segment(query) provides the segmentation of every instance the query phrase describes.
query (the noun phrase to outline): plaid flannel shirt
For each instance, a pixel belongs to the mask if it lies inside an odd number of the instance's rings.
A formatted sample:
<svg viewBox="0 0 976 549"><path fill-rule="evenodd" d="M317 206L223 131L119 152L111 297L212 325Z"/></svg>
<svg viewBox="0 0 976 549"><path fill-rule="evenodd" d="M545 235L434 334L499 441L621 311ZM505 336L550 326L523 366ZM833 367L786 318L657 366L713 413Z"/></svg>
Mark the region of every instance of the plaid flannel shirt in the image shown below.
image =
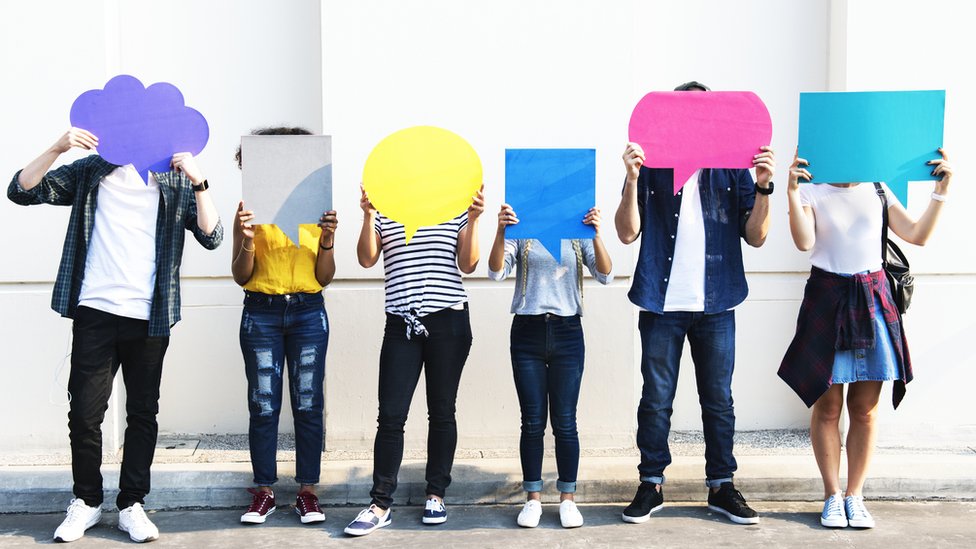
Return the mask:
<svg viewBox="0 0 976 549"><path fill-rule="evenodd" d="M873 319L875 315L882 314L892 341L897 360L896 369L899 376L893 384L893 404L896 409L906 392L906 385L913 377L910 357L900 315L894 303L883 270L846 277L813 267L805 289L805 293L798 316L796 332L777 373L801 398L808 407L812 406L832 384L832 369L836 350L875 348L879 334L875 333ZM873 295L878 295L882 310L875 310Z"/></svg>
<svg viewBox="0 0 976 549"><path fill-rule="evenodd" d="M87 253L94 226L98 187L103 178L118 167L95 154L47 172L38 185L27 191L19 183L20 170L15 174L8 188L7 195L10 200L21 205L45 204L72 206L59 268L52 296L52 308L63 316L72 318L77 307L85 270ZM150 310L149 337L168 336L173 325L180 320L180 272L184 243L185 231L191 231L198 242L207 249L216 249L223 239L223 228L219 219L212 234L207 235L197 225L197 212L195 195L186 176L178 172L153 172L159 186L160 196L156 230L156 278Z"/></svg>

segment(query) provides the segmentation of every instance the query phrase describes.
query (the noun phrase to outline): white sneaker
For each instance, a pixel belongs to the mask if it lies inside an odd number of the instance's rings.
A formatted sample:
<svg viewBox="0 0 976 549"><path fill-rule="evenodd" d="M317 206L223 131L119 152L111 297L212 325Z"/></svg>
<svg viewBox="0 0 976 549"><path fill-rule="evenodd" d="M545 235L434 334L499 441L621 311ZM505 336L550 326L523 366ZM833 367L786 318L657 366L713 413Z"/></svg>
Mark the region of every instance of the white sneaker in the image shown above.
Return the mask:
<svg viewBox="0 0 976 549"><path fill-rule="evenodd" d="M131 540L138 543L156 540L159 536L158 528L151 521L146 514L141 504L137 502L127 508L120 511L118 529L128 533Z"/></svg>
<svg viewBox="0 0 976 549"><path fill-rule="evenodd" d="M81 538L84 534L86 530L98 523L101 517L101 510L100 506L94 507L87 506L81 498L76 498L71 500L64 520L56 530L52 539L57 542L71 542Z"/></svg>
<svg viewBox="0 0 976 549"><path fill-rule="evenodd" d="M820 519L821 524L826 527L833 528L844 528L848 526L848 520L845 512L842 493L838 492L829 497L825 502Z"/></svg>
<svg viewBox="0 0 976 549"><path fill-rule="evenodd" d="M844 498L845 510L849 525L855 528L875 528L875 521L864 505L862 496L851 495Z"/></svg>
<svg viewBox="0 0 976 549"><path fill-rule="evenodd" d="M522 509L519 513L517 519L517 524L522 527L529 528L534 528L538 526L542 513L541 501L531 499L526 501Z"/></svg>
<svg viewBox="0 0 976 549"><path fill-rule="evenodd" d="M573 500L564 500L560 503L559 512L561 525L565 528L574 528L582 526L584 521L582 516Z"/></svg>

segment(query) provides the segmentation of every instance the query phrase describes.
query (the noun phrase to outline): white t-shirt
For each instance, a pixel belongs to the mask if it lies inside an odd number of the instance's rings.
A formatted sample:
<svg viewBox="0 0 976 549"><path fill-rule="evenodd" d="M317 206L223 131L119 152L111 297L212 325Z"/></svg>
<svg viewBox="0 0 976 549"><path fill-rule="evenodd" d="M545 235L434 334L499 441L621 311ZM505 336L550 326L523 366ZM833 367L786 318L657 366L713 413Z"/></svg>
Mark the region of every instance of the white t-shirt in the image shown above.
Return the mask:
<svg viewBox="0 0 976 549"><path fill-rule="evenodd" d="M156 226L160 197L158 185L150 172L147 185L131 164L112 170L99 184L93 231L86 260L84 277L78 304L120 316L144 320L149 319L156 274Z"/></svg>
<svg viewBox="0 0 976 549"><path fill-rule="evenodd" d="M680 191L683 195L678 219L675 248L671 264L671 269L668 279L665 300L663 308L664 312L682 311L699 312L704 311L705 295L705 264L706 248L704 223L699 186L699 177L702 170L696 170Z"/></svg>
<svg viewBox="0 0 976 549"><path fill-rule="evenodd" d="M882 262L881 253L882 204L872 183L860 183L849 187L838 187L828 184L800 184L800 200L802 205L811 209L815 220L815 241L810 258L812 265L832 273L847 274L880 270ZM886 185L882 185L887 197L889 208L899 202Z"/></svg>

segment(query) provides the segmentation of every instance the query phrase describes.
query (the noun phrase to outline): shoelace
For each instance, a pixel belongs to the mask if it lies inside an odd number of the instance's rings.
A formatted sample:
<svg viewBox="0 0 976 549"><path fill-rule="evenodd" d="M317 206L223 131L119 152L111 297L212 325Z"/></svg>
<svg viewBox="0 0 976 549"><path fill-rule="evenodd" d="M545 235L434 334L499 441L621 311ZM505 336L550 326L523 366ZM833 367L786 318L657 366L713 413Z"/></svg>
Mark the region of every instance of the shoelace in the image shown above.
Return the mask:
<svg viewBox="0 0 976 549"><path fill-rule="evenodd" d="M66 517L66 521L71 522L76 522L81 520L81 506L77 503L81 500L75 499L71 503L66 509L67 513Z"/></svg>
<svg viewBox="0 0 976 549"><path fill-rule="evenodd" d="M148 517L145 513L142 507L139 503L136 503L131 506L130 511L130 516L134 522L143 527L149 526L152 524Z"/></svg>
<svg viewBox="0 0 976 549"><path fill-rule="evenodd" d="M372 518L376 516L370 507L361 511L357 516L354 522L372 522Z"/></svg>
<svg viewBox="0 0 976 549"><path fill-rule="evenodd" d="M835 495L830 497L827 501L826 514L827 516L834 515L843 515L844 513L841 504L840 498Z"/></svg>
<svg viewBox="0 0 976 549"><path fill-rule="evenodd" d="M851 517L856 518L868 518L868 513L865 506L863 504L863 499L856 497L851 497L849 505L849 513Z"/></svg>
<svg viewBox="0 0 976 549"><path fill-rule="evenodd" d="M317 503L317 497L308 493L300 493L298 496L298 507L303 515L312 512L320 512Z"/></svg>
<svg viewBox="0 0 976 549"><path fill-rule="evenodd" d="M439 512L445 509L443 504L438 500L432 498L428 500L427 506L430 510Z"/></svg>
<svg viewBox="0 0 976 549"><path fill-rule="evenodd" d="M249 488L248 492L255 496L247 512L253 512L264 513L269 506L274 497L272 493L265 492L251 488Z"/></svg>

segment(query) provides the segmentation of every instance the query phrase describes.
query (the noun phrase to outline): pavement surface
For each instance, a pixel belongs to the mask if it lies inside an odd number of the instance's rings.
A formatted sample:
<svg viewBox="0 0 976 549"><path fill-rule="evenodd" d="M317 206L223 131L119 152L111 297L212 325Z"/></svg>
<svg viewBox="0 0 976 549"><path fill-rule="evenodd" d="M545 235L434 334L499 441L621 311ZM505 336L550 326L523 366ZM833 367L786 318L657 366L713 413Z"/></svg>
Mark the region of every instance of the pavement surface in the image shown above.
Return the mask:
<svg viewBox="0 0 976 549"><path fill-rule="evenodd" d="M161 435L153 468L152 490L146 501L148 509L173 510L192 508L236 509L249 503L252 477L245 436L181 436ZM868 498L899 500L976 500L976 449L967 444L951 446L944 443L939 446L892 447L878 446L864 492ZM805 431L761 431L737 433L735 447L738 464L735 483L750 502L823 501L822 483ZM66 441L64 452L51 454L26 453L0 455L0 511L7 513L62 513L71 497L71 473ZM452 473L453 481L447 494L449 503L457 505L518 504L523 498L517 448L488 450L459 450ZM577 501L590 504L630 502L636 488L639 453L635 448L584 449L581 456ZM369 501L372 465L370 452L328 451L323 454L319 497L324 505L362 505ZM668 501L700 502L705 498L703 445L700 433L671 433L672 464L667 470L666 496ZM425 489L423 452L406 452L395 502L399 505L423 504ZM279 443L277 492L280 501L292 501L295 494L293 440L283 435ZM117 492L120 452L107 453L103 468L106 503L113 503ZM550 449L544 461L544 502L557 501L555 461Z"/></svg>
<svg viewBox="0 0 976 549"><path fill-rule="evenodd" d="M698 504L670 504L642 525L625 524L619 519L623 505L580 505L586 523L581 528L569 530L560 527L556 505L546 505L539 528L521 529L514 524L519 505L449 506L449 522L438 526L421 525L422 507L394 507L393 524L362 538L346 537L341 530L359 512L359 507L329 507L324 525L301 525L291 506L282 505L263 525L244 526L239 523L240 510L183 510L150 512L150 516L160 529L161 537L151 547L216 549L246 547L437 547L482 548L555 547L649 547L660 548L683 547L766 547L925 548L970 548L976 546L976 502L874 502L867 503L878 523L874 530L828 529L819 526L819 502L759 502L752 504L763 515L760 525L738 526ZM0 515L0 547L14 548L48 544L63 514ZM71 544L72 549L126 547L132 545L126 534L116 529L118 513L104 513L101 523L88 531L85 537Z"/></svg>

